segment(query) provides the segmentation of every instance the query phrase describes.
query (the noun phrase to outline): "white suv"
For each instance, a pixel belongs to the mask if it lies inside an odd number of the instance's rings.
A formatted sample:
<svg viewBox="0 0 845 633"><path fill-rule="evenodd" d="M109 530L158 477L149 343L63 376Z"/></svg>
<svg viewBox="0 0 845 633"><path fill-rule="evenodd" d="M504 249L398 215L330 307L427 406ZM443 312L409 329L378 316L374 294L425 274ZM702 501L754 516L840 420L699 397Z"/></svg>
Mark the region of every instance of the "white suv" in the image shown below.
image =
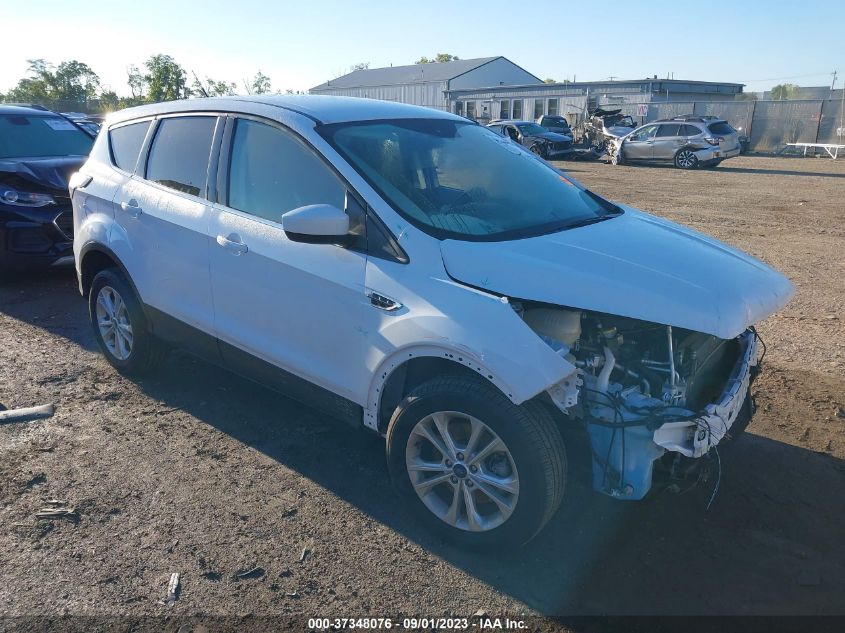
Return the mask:
<svg viewBox="0 0 845 633"><path fill-rule="evenodd" d="M536 534L560 506L568 470L562 430L574 429L570 449L590 452L595 489L621 499L641 499L652 486L653 473L665 481L681 477L729 432L746 424L752 410L748 391L757 363L757 335L751 325L783 306L794 292L788 280L766 265L699 233L601 198L523 148L466 119L430 109L356 98L263 96L180 101L133 108L109 116L87 162L70 182L74 210L76 267L96 338L110 364L130 375L152 368L167 344L176 345L386 437L389 467L395 486L428 526L466 544L523 543Z"/></svg>

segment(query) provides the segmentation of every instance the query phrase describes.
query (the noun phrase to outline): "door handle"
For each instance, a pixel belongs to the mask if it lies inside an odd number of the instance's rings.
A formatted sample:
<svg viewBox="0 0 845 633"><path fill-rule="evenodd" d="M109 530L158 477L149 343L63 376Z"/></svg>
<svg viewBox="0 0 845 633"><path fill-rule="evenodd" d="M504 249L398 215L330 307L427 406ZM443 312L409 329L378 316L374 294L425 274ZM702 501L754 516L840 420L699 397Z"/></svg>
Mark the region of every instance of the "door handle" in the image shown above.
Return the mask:
<svg viewBox="0 0 845 633"><path fill-rule="evenodd" d="M248 249L247 245L239 241L240 238L235 234L231 234L227 237L219 234L216 238L217 244L238 256L248 252ZM236 238L234 240L229 238Z"/></svg>
<svg viewBox="0 0 845 633"><path fill-rule="evenodd" d="M135 199L132 199L128 202L121 202L120 206L122 210L126 212L133 218L137 218L142 212L142 210L138 203Z"/></svg>

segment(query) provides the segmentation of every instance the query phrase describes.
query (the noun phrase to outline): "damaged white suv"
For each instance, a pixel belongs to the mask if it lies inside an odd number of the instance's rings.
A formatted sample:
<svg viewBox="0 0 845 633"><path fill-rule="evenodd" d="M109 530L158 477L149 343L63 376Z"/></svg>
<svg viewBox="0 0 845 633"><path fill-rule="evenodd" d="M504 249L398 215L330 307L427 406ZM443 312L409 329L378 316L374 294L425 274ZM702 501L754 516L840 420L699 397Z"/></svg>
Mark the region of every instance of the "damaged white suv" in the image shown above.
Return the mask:
<svg viewBox="0 0 845 633"><path fill-rule="evenodd" d="M111 114L87 162L69 185L74 209L76 267L96 338L109 363L129 374L151 369L166 343L179 346L386 437L389 468L396 487L427 525L469 545L527 541L541 529L561 503L568 470L561 428L579 427L589 439L595 490L622 499L640 499L651 489L654 470L678 474L750 417L749 385L757 363L757 339L752 325L786 304L794 290L788 280L766 265L701 234L599 197L519 146L464 118L428 109L366 99L258 96L169 102Z"/></svg>

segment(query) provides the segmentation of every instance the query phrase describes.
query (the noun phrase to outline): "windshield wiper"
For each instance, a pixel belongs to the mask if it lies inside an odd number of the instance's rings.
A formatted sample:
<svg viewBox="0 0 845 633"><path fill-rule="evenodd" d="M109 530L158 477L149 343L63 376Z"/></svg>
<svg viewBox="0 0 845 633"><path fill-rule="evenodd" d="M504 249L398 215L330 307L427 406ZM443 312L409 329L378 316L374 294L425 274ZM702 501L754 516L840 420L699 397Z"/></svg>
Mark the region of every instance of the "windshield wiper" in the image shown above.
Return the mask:
<svg viewBox="0 0 845 633"><path fill-rule="evenodd" d="M577 222L566 225L567 229L580 227L598 223L607 220L623 215L620 211L616 213L611 213L604 215L586 218Z"/></svg>

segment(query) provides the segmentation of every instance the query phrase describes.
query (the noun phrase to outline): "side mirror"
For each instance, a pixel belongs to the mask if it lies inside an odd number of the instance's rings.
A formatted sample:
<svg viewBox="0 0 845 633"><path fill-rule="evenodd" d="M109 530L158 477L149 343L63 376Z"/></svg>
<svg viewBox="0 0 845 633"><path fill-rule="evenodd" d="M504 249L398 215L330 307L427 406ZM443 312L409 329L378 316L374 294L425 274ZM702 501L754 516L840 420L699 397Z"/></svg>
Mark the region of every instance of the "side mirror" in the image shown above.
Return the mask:
<svg viewBox="0 0 845 633"><path fill-rule="evenodd" d="M318 244L330 244L344 241L348 237L350 225L348 215L343 211L332 205L324 204L315 204L297 208L283 214L281 220L282 227L287 237L293 241Z"/></svg>

